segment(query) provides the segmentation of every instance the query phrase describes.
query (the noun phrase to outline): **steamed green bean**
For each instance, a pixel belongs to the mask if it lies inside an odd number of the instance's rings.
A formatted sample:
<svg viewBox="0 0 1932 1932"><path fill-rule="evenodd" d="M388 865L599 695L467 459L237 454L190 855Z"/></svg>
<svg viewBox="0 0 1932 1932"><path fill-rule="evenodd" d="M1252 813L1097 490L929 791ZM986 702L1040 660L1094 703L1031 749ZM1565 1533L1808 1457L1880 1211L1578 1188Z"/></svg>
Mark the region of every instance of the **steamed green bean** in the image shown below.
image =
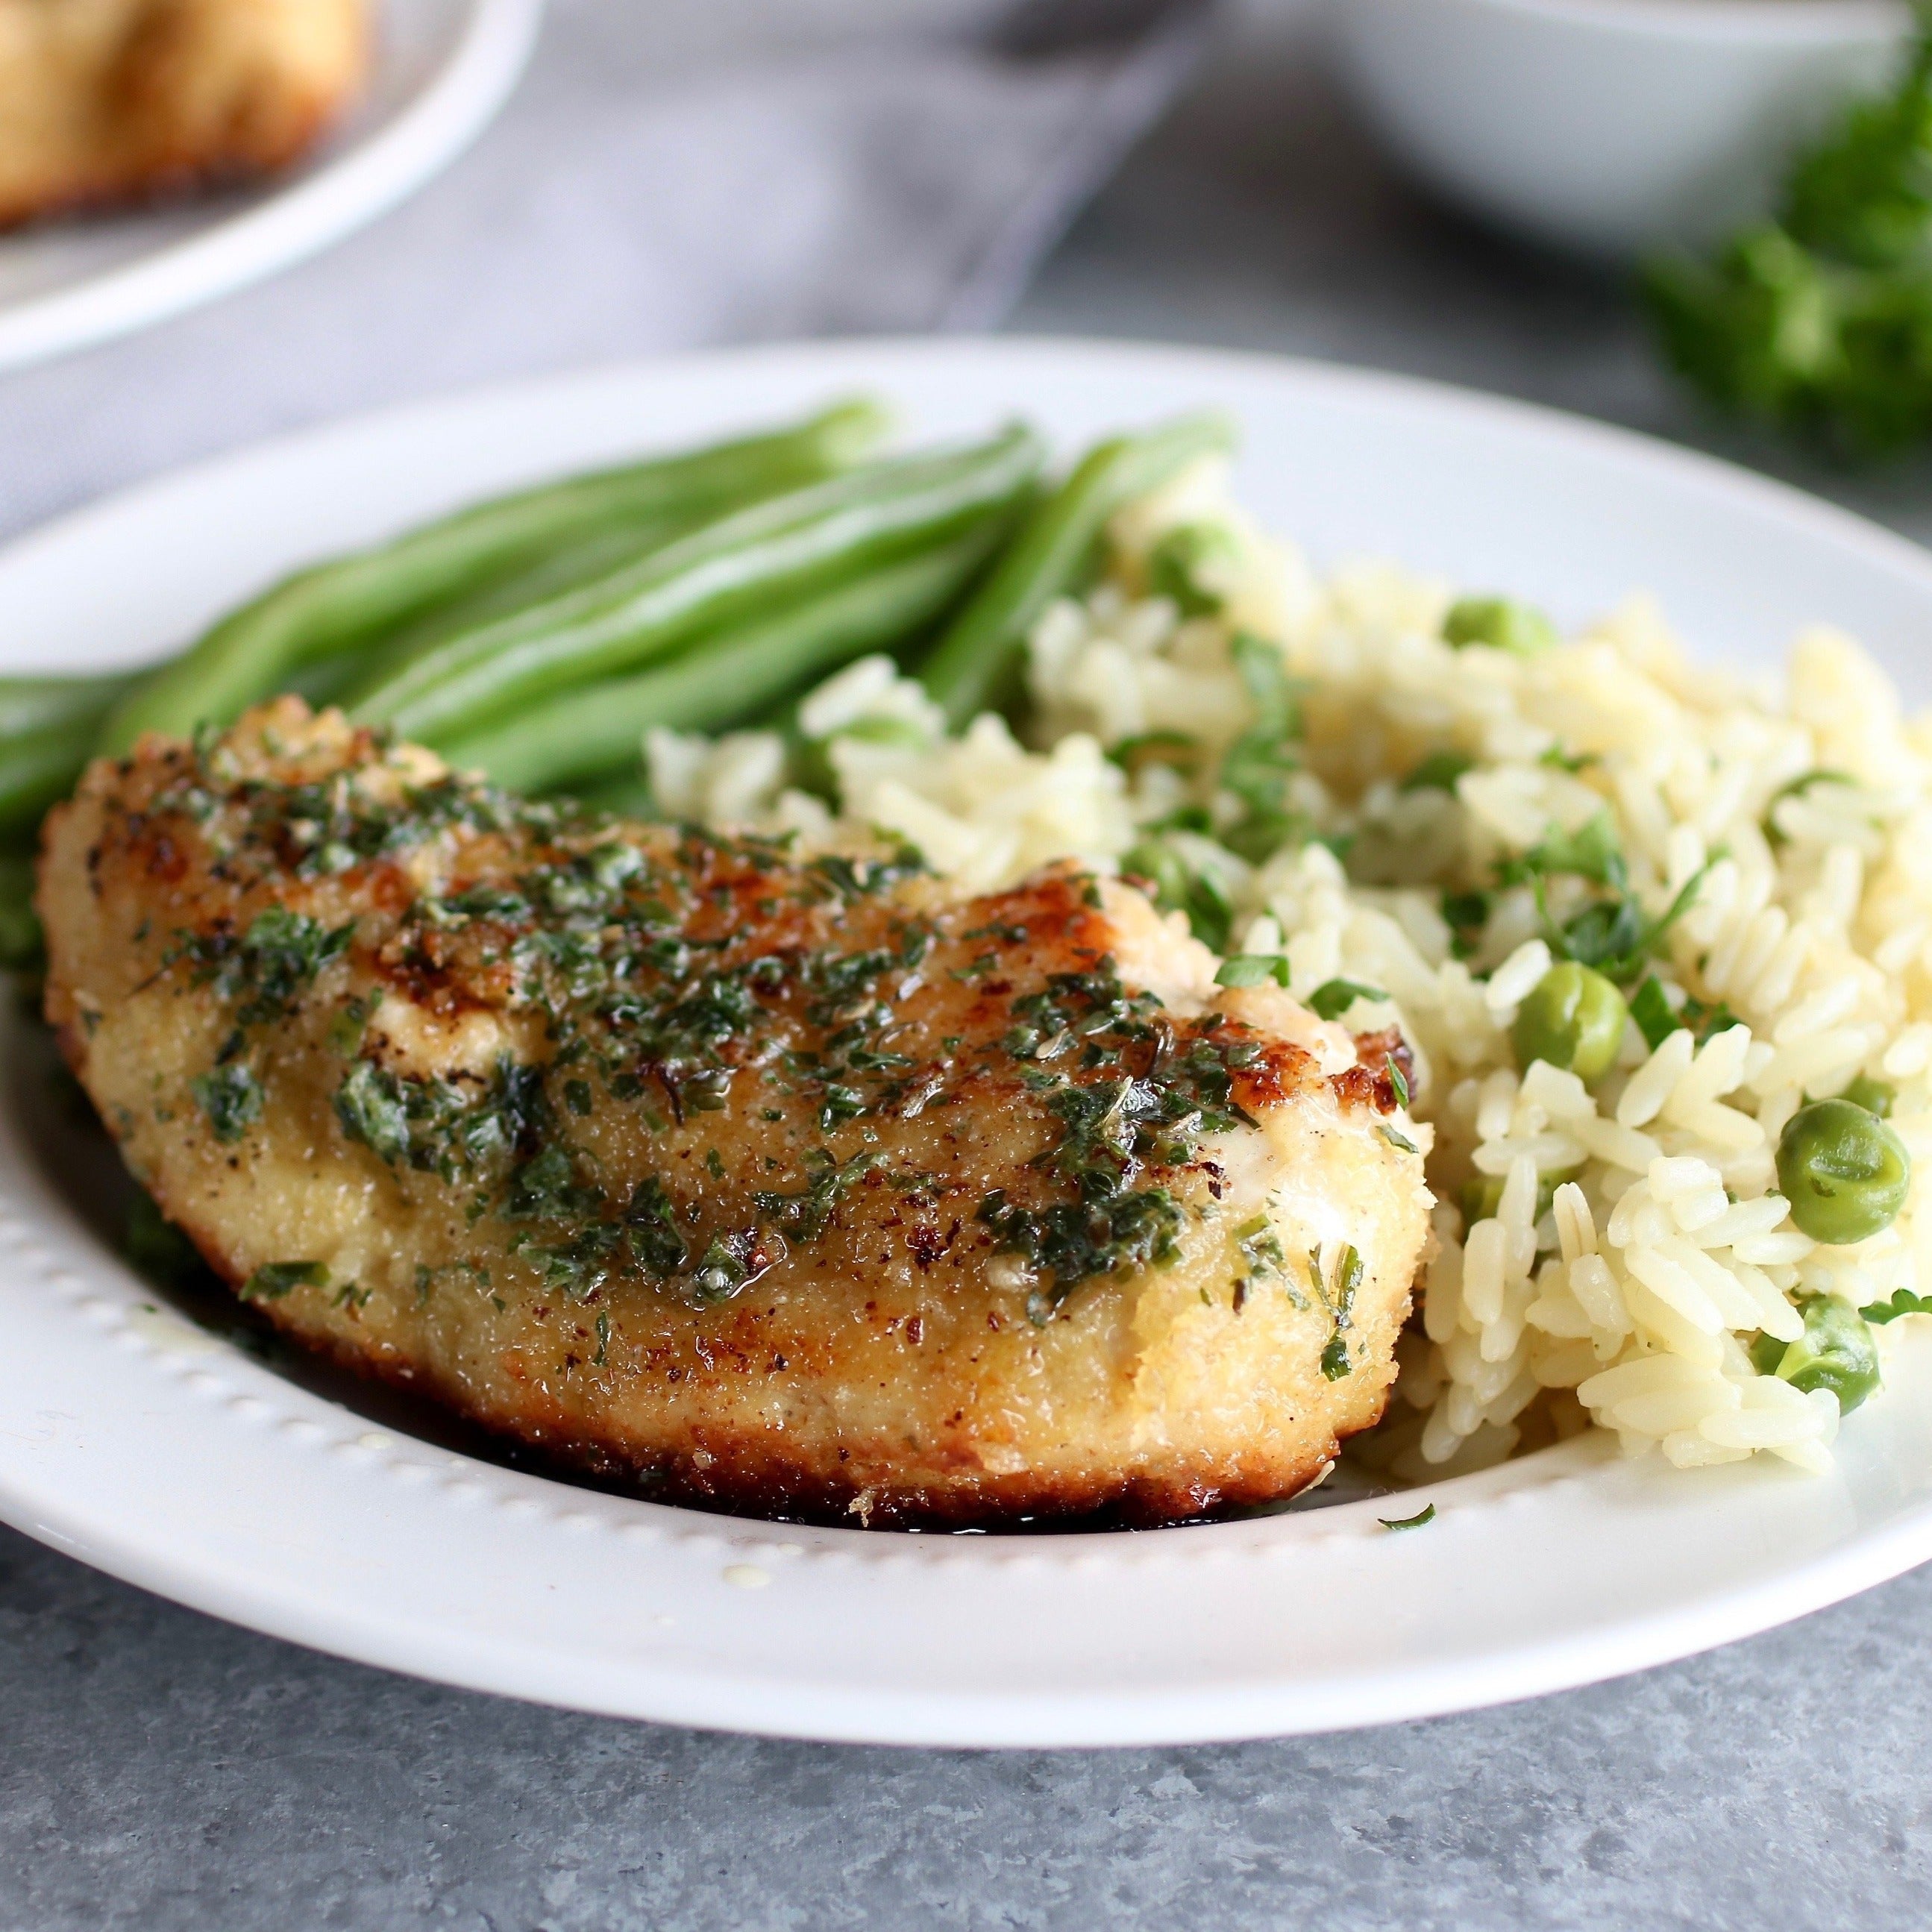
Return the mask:
<svg viewBox="0 0 1932 1932"><path fill-rule="evenodd" d="M439 642L399 662L388 658L346 698L352 716L436 746L475 734L518 708L564 688L641 668L708 631L752 618L969 530L1003 512L1031 484L1042 457L1033 432L1017 425L980 445L875 462L844 476L759 503L723 519L604 579L539 606Z"/></svg>
<svg viewBox="0 0 1932 1932"><path fill-rule="evenodd" d="M0 741L0 835L28 831L49 808L70 793L92 754L99 728L98 717L83 716Z"/></svg>
<svg viewBox="0 0 1932 1932"><path fill-rule="evenodd" d="M0 678L0 742L87 718L98 724L142 673L130 671L70 675L26 675Z"/></svg>
<svg viewBox="0 0 1932 1932"><path fill-rule="evenodd" d="M940 640L920 674L955 729L980 712L1005 702L1028 634L1048 604L1073 587L1108 520L1123 506L1162 485L1190 460L1232 447L1232 427L1218 414L1186 417L1143 434L1108 440L1091 449L1061 485L1039 502L998 566Z"/></svg>
<svg viewBox="0 0 1932 1932"><path fill-rule="evenodd" d="M936 620L984 562L1000 532L994 524L928 552L920 553L776 614L704 638L670 662L628 678L584 686L531 707L497 728L445 747L452 764L483 772L510 790L538 792L601 779L638 762L642 734L650 727L714 731L738 722L866 650L886 649Z"/></svg>
<svg viewBox="0 0 1932 1932"><path fill-rule="evenodd" d="M302 667L371 644L438 604L528 566L566 542L618 526L643 526L790 488L842 470L882 431L884 419L878 406L862 401L843 404L796 428L547 484L470 508L374 548L300 570L218 622L178 658L133 691L109 717L102 748L124 752L144 729L184 736L203 722L229 722L248 705L284 689Z"/></svg>

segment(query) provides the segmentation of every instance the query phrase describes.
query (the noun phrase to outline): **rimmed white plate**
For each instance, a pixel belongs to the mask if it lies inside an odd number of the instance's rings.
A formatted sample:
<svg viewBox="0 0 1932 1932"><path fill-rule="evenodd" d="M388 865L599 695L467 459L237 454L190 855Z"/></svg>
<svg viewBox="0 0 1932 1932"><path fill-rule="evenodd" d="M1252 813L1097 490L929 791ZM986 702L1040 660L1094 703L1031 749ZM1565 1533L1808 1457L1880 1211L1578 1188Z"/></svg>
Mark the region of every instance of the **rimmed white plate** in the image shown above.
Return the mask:
<svg viewBox="0 0 1932 1932"><path fill-rule="evenodd" d="M375 67L363 98L345 124L299 171L255 191L188 201L119 216L57 221L0 236L0 370L24 365L136 331L246 286L315 253L387 211L451 162L493 117L519 76L534 41L544 0L380 0Z"/></svg>
<svg viewBox="0 0 1932 1932"><path fill-rule="evenodd" d="M274 1367L185 1320L116 1262L68 1199L82 1197L18 1026L0 1046L10 1096L0 1121L0 1516L86 1561L217 1615L350 1657L476 1688L616 1714L824 1738L1036 1746L1207 1740L1371 1724L1526 1696L1670 1660L1821 1606L1932 1557L1932 1336L1900 1336L1886 1391L1848 1422L1829 1477L1754 1464L1680 1473L1589 1438L1400 1500L1141 1534L940 1538L761 1526L597 1493L502 1467L377 1415L370 1402ZM967 429L1024 410L1070 445L1111 427L1212 402L1245 426L1244 498L1324 562L1372 552L1534 597L1574 621L1642 585L1659 596L1702 653L1769 665L1798 625L1829 619L1864 637L1917 698L1926 694L1932 558L1854 517L1707 459L1554 414L1396 379L1257 358L1125 346L1000 341L823 344L671 361L442 402L267 446L104 502L0 553L8 668L149 656L278 570L516 480L781 417L863 387L890 397L922 434ZM1426 1497L1438 1518L1411 1532L1382 1527Z"/></svg>

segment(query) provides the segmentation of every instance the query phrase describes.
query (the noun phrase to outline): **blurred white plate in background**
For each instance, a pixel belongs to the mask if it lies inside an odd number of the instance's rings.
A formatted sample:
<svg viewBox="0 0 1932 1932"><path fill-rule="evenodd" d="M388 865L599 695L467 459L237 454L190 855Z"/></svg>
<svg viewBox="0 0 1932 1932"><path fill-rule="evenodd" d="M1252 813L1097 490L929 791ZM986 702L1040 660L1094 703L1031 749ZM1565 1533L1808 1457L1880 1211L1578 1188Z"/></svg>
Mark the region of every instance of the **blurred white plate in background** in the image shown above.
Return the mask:
<svg viewBox="0 0 1932 1932"><path fill-rule="evenodd" d="M288 1373L190 1323L126 1268L94 1226L27 1030L0 1005L0 1519L88 1563L213 1614L345 1656L468 1687L618 1714L814 1738L958 1746L1180 1743L1358 1726L1519 1698L1658 1664L1803 1614L1932 1558L1932 1331L1898 1336L1882 1394L1851 1418L1823 1478L1774 1462L1679 1472L1594 1434L1426 1491L1263 1518L1131 1533L948 1537L767 1525L604 1494L466 1455L357 1386ZM1918 704L1931 694L1932 557L1849 514L1712 460L1557 413L1397 378L1262 357L1119 344L944 340L815 344L682 358L488 392L363 418L246 451L101 502L0 551L0 670L151 658L292 564L380 536L476 496L568 470L768 424L862 390L887 398L920 438L978 430L1024 412L1068 451L1102 434L1202 404L1226 408L1243 428L1240 497L1323 565L1369 553L1533 598L1575 626L1642 586L1657 594L1695 652L1768 668L1804 624L1831 620L1862 636ZM1407 1534L1382 1527L1428 1500L1436 1520Z"/></svg>
<svg viewBox="0 0 1932 1932"><path fill-rule="evenodd" d="M543 0L381 0L374 69L364 95L344 124L301 166L262 185L113 215L62 220L0 235L0 371L129 333L240 288L314 254L380 214L446 166L487 124L511 91L533 45Z"/></svg>

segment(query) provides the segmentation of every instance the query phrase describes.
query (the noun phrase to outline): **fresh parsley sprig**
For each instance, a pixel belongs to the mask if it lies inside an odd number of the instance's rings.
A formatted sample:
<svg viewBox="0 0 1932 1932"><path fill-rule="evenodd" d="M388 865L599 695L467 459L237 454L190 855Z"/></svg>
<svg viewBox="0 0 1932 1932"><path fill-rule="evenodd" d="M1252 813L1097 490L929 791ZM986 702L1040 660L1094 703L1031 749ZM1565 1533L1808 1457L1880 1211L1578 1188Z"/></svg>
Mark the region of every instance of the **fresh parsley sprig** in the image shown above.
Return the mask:
<svg viewBox="0 0 1932 1932"><path fill-rule="evenodd" d="M1498 885L1530 885L1534 896L1543 938L1556 958L1581 963L1623 986L1639 977L1667 932L1691 906L1712 860L1685 882L1661 914L1650 916L1628 884L1628 867L1607 807L1571 832L1554 828L1541 843L1498 867ZM1578 878L1602 889L1580 910L1559 922L1550 911L1548 882L1557 875Z"/></svg>
<svg viewBox="0 0 1932 1932"><path fill-rule="evenodd" d="M1641 289L1666 356L1693 386L1726 410L1817 439L1847 455L1876 455L1900 451L1932 438L1932 10L1921 0L1918 30L1904 68L1890 94L1850 107L1823 139L1798 155L1787 177L1778 219L1746 229L1711 256L1670 254L1644 265Z"/></svg>

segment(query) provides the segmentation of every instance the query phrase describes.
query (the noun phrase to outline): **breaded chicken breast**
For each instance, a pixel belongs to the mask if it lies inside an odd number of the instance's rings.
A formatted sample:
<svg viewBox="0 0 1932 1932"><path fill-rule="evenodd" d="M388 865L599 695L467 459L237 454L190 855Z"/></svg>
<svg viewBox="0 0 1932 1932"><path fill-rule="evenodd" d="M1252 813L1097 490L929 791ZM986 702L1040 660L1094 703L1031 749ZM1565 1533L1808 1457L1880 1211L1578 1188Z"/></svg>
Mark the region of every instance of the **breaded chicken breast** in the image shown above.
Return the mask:
<svg viewBox="0 0 1932 1932"><path fill-rule="evenodd" d="M1352 1039L1274 988L1216 989L1213 958L1129 885L1052 868L1005 892L962 899L901 850L801 859L775 842L590 818L512 798L286 698L202 748L149 738L124 762L100 761L46 827L38 900L49 945L48 1017L131 1168L224 1277L292 1335L579 1466L742 1509L886 1522L974 1523L1104 1509L1150 1522L1293 1494L1381 1412L1428 1224L1421 1159L1389 1066L1394 1036Z"/></svg>
<svg viewBox="0 0 1932 1932"><path fill-rule="evenodd" d="M134 198L194 183L274 170L298 157L335 116L359 80L367 62L367 0L0 0L0 226L58 209Z"/></svg>

